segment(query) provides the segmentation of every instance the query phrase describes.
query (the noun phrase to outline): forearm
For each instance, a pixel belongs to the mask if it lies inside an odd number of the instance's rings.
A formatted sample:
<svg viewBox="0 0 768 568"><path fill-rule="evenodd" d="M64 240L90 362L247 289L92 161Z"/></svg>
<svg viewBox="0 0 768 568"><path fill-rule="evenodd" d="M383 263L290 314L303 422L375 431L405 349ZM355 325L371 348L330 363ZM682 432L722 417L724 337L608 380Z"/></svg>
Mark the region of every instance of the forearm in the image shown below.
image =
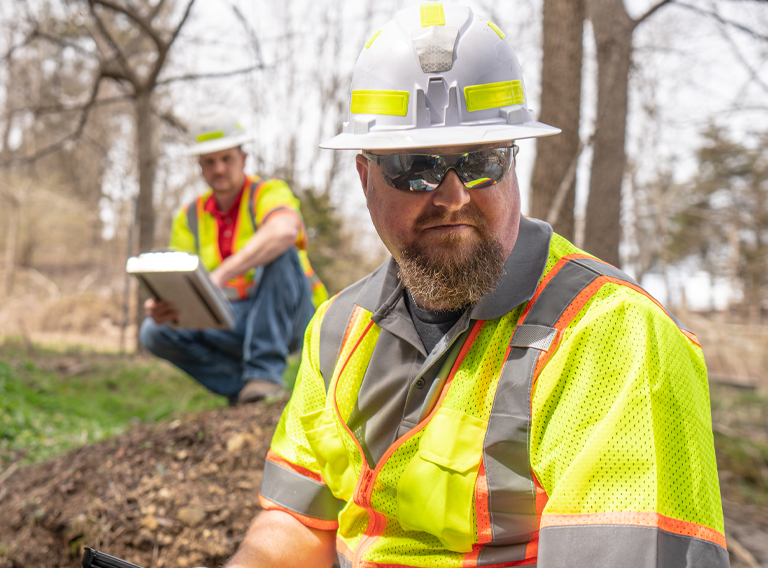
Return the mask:
<svg viewBox="0 0 768 568"><path fill-rule="evenodd" d="M224 260L215 271L221 281L225 282L242 274L253 268L266 265L276 259L293 246L299 233L300 221L297 216L291 213L280 213L267 220L248 241L243 248Z"/></svg>
<svg viewBox="0 0 768 568"><path fill-rule="evenodd" d="M310 566L320 568L332 566L335 556L335 531L316 530L306 526L293 517L280 511L262 511L251 524L237 552L226 564L224 568L306 568Z"/></svg>

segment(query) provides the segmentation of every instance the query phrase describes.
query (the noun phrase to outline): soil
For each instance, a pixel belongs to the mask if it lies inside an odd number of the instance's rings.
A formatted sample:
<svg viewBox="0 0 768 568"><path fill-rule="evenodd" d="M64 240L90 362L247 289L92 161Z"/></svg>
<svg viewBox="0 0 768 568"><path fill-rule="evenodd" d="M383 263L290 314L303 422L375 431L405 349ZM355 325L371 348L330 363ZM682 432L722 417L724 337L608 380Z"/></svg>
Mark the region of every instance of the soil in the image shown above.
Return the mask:
<svg viewBox="0 0 768 568"><path fill-rule="evenodd" d="M257 496L266 452L285 401L214 410L166 423L139 425L125 435L82 448L42 464L20 468L0 483L0 568L45 567L79 567L84 545L147 567L172 567L219 566L234 552L250 521L259 510Z"/></svg>
<svg viewBox="0 0 768 568"><path fill-rule="evenodd" d="M148 568L220 566L235 550L252 518L259 510L257 496L266 452L285 400L210 411L163 423L137 426L127 434L65 454L51 461L0 474L0 568L74 568L80 565L83 546L89 546ZM724 509L732 568L768 568L768 510L729 499L724 486Z"/></svg>

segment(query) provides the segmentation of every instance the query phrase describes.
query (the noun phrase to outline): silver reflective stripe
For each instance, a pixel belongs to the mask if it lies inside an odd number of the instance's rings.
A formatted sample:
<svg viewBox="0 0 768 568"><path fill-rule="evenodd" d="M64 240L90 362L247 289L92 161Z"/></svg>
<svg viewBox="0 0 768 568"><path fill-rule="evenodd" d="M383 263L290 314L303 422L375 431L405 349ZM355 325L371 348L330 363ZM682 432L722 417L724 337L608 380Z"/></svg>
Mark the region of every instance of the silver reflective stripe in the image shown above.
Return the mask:
<svg viewBox="0 0 768 568"><path fill-rule="evenodd" d="M263 497L288 510L310 517L322 520L333 521L338 520L338 514L344 506L345 502L334 497L329 488L324 484L267 460L265 464L262 482L259 492Z"/></svg>
<svg viewBox="0 0 768 568"><path fill-rule="evenodd" d="M637 282L622 271L614 266L596 259L579 259L569 261L578 264L579 264L599 273L608 276L622 280L634 285L639 286Z"/></svg>
<svg viewBox="0 0 768 568"><path fill-rule="evenodd" d="M354 285L340 293L332 302L325 312L321 326L319 344L319 365L327 394L341 348L341 344L347 328L355 306L355 299L358 293L358 285Z"/></svg>
<svg viewBox="0 0 768 568"><path fill-rule="evenodd" d="M198 198L187 207L187 219L188 227L194 238L195 242L195 248L198 253L200 252L200 246L198 230L199 224L197 208Z"/></svg>
<svg viewBox="0 0 768 568"><path fill-rule="evenodd" d="M515 559L519 560L524 558L527 544L516 544L512 545L501 545L503 546L489 545L485 546L481 551L477 561L477 566L490 566L502 564L507 564L511 559ZM525 568L536 568L536 565L526 565Z"/></svg>
<svg viewBox="0 0 768 568"><path fill-rule="evenodd" d="M535 489L530 468L528 441L530 425L530 393L534 369L541 351L514 347L510 351L497 387L484 444L483 456L488 492L488 501L493 545L522 545L500 549L488 546L482 548L478 560L486 565L500 562L499 554L515 555L503 557L506 562L521 560L525 557L525 545L538 527L535 503ZM493 561L485 560L487 555L492 555Z"/></svg>
<svg viewBox="0 0 768 568"><path fill-rule="evenodd" d="M252 226L256 230L257 228L255 212L255 200L258 193L258 189L264 181L259 180L251 183L249 188L248 205L248 210Z"/></svg>
<svg viewBox="0 0 768 568"><path fill-rule="evenodd" d="M557 329L546 326L522 324L517 326L509 345L513 347L529 348L529 347L545 351L548 350L557 333Z"/></svg>
<svg viewBox="0 0 768 568"><path fill-rule="evenodd" d="M337 565L341 568L352 568L352 562L349 560L339 552L337 550Z"/></svg>
<svg viewBox="0 0 768 568"><path fill-rule="evenodd" d="M599 273L572 261L565 264L547 285L537 300L526 318L525 323L553 327L562 314L568 307L576 296L594 280L598 277Z"/></svg>
<svg viewBox="0 0 768 568"><path fill-rule="evenodd" d="M488 492L488 506L492 537L491 543L480 549L478 564L483 566L520 560L525 557L526 545L532 534L539 529L535 505L535 489L530 468L529 437L531 419L530 410L530 398L534 371L540 354L551 346L557 331L553 326L581 290L598 277L598 273L580 265L569 262L550 281L532 307L523 324L517 326L510 340L510 350L499 380L485 438L483 456Z"/></svg>
<svg viewBox="0 0 768 568"><path fill-rule="evenodd" d="M637 568L727 568L729 564L728 553L723 547L708 541L666 532L655 527L648 527L625 525L580 525L576 526L552 526L543 528L540 533L538 564L541 568L614 568L618 566Z"/></svg>

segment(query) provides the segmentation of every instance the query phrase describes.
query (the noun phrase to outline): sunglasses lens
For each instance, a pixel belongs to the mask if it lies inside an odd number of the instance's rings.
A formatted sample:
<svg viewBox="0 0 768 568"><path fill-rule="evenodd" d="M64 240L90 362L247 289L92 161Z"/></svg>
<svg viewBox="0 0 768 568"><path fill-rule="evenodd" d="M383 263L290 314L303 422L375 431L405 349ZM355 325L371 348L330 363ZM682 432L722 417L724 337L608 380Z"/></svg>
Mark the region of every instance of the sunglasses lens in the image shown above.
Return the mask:
<svg viewBox="0 0 768 568"><path fill-rule="evenodd" d="M388 185L404 191L432 191L439 185L449 169L453 168L467 188L481 188L493 185L505 177L512 163L513 153L511 148L497 148L462 154L431 155L409 154L401 154L375 157L381 168L383 179Z"/></svg>

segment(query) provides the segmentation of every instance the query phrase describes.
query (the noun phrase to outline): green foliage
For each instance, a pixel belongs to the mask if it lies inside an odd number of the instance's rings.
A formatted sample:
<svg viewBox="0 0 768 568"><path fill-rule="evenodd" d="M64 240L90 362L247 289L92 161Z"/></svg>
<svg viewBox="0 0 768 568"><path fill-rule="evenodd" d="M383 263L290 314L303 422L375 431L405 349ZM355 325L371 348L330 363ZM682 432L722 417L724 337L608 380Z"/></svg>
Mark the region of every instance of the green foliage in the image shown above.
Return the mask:
<svg viewBox="0 0 768 568"><path fill-rule="evenodd" d="M157 421L178 413L208 409L225 405L225 399L211 394L182 372L156 359L131 358L114 355L57 351L37 348L32 357L17 343L6 343L0 347L0 471L14 461L30 462L43 460L56 453L119 433L136 421ZM298 367L298 359L293 357L284 377L292 386Z"/></svg>
<svg viewBox="0 0 768 568"><path fill-rule="evenodd" d="M335 293L358 280L370 272L383 261L383 254L378 251L372 253L358 249L354 235L345 230L343 218L332 202L329 194L312 188L305 188L299 195L302 212L309 240L308 253L312 266L331 294Z"/></svg>
<svg viewBox="0 0 768 568"><path fill-rule="evenodd" d="M764 434L768 429L768 393L754 390L746 390L713 383L711 393L713 426L718 465L721 475L721 489L729 498L768 505L768 443Z"/></svg>
<svg viewBox="0 0 768 568"><path fill-rule="evenodd" d="M679 259L692 255L699 257L707 270L716 275L736 277L742 283L746 303L758 307L764 297L768 280L768 132L754 136L751 144L734 141L725 130L713 125L703 133L704 142L697 153L699 169L686 194L687 206L674 219L669 249L673 258Z"/></svg>

